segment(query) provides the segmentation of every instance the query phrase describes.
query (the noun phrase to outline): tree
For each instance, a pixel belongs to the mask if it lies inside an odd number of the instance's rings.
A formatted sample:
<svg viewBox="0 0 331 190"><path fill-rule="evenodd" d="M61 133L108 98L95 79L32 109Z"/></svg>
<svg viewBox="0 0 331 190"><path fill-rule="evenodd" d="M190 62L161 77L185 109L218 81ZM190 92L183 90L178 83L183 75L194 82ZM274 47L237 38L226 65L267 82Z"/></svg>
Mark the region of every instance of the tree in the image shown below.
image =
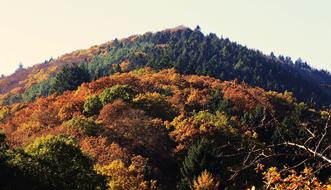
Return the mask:
<svg viewBox="0 0 331 190"><path fill-rule="evenodd" d="M20 62L18 68L18 70L20 70L24 68L23 64Z"/></svg>
<svg viewBox="0 0 331 190"><path fill-rule="evenodd" d="M201 32L201 29L199 25L198 24L194 30L196 32Z"/></svg>
<svg viewBox="0 0 331 190"><path fill-rule="evenodd" d="M10 109L8 107L4 106L5 107L0 107L0 123L4 123L4 122L6 118L10 113Z"/></svg>
<svg viewBox="0 0 331 190"><path fill-rule="evenodd" d="M193 183L200 174L205 170L211 171L211 172L215 173L218 171L217 156L216 152L213 149L210 143L207 139L203 138L200 140L190 148L187 155L184 160L180 169L181 177L181 179L178 185L178 189L182 190L191 189L192 186L193 188Z"/></svg>
<svg viewBox="0 0 331 190"><path fill-rule="evenodd" d="M170 123L175 129L169 134L177 141L178 145L176 151L180 152L181 151L187 149L191 145L193 141L201 137L206 136L213 136L217 134L222 134L228 137L237 132L229 123L228 118L225 113L217 112L213 114L207 111L202 111L195 113L192 117L188 117L182 114L177 117Z"/></svg>
<svg viewBox="0 0 331 190"><path fill-rule="evenodd" d="M0 132L0 186L2 190L10 190L14 189L21 190L26 189L26 187L31 187L32 185L30 176L26 176L22 175L22 171L19 169L8 164L9 159L15 156L15 152L10 150L8 145L6 142L6 137L4 133Z"/></svg>
<svg viewBox="0 0 331 190"><path fill-rule="evenodd" d="M207 170L206 170L201 173L201 174L194 182L194 189L197 190L217 190L219 188L219 184L220 184L218 180L213 177Z"/></svg>
<svg viewBox="0 0 331 190"><path fill-rule="evenodd" d="M97 95L93 95L89 97L85 100L84 105L84 111L83 111L87 116L91 116L99 114L100 109L101 111L102 105L102 104L99 97Z"/></svg>
<svg viewBox="0 0 331 190"><path fill-rule="evenodd" d="M166 99L166 97L158 93L154 92L155 93L138 94L133 100L133 104L134 102L135 106L145 111L148 115L166 120L170 120L171 121L176 115L176 113L169 104Z"/></svg>
<svg viewBox="0 0 331 190"><path fill-rule="evenodd" d="M296 171L292 170L289 172L287 176L281 175L277 168L273 167L272 167L267 170L267 171L263 173L266 187L265 188L269 190L282 190L287 189L285 190L300 189L304 189L325 190L329 190L331 187L331 183L330 181L323 184L319 179L315 177L314 171L310 168L305 168L299 175Z"/></svg>
<svg viewBox="0 0 331 190"><path fill-rule="evenodd" d="M131 159L132 164L128 167L120 160L115 160L108 165L103 166L97 165L96 168L97 172L107 178L107 186L109 190L128 190L126 189L135 190L149 190L156 189L156 181L150 180L152 181L145 181L144 176L145 169L146 163L146 159L140 156L136 156Z"/></svg>
<svg viewBox="0 0 331 190"><path fill-rule="evenodd" d="M90 156L94 160L96 164L101 165L107 165L111 163L112 161L116 160L120 160L124 162L125 163L129 163L130 159L130 155L128 151L124 148L108 139L107 137L99 136L91 136L84 138L80 143L81 149L84 153Z"/></svg>
<svg viewBox="0 0 331 190"><path fill-rule="evenodd" d="M207 108L213 112L220 111L220 112L224 112L230 115L232 110L233 104L230 100L226 99L224 99L224 95L221 90L222 89L217 88L216 90L212 90L210 94L211 94L211 98L208 105L207 104Z"/></svg>
<svg viewBox="0 0 331 190"><path fill-rule="evenodd" d="M92 118L86 118L83 116L78 116L74 117L70 120L64 123L63 125L68 132L77 132L78 134L85 135L92 135L90 136L96 135L100 127Z"/></svg>
<svg viewBox="0 0 331 190"><path fill-rule="evenodd" d="M96 174L93 170L93 166L91 160L82 153L73 139L59 136L47 136L36 140L25 148L23 152L17 154L9 161L10 165L20 168L25 173L23 174L32 176L35 182L34 186L28 187L31 189L92 189L102 188L104 183L103 178Z"/></svg>
<svg viewBox="0 0 331 190"><path fill-rule="evenodd" d="M75 65L71 66L65 65L60 72L56 75L54 83L52 84L51 91L53 93L61 94L66 91L69 90L73 90L77 89L78 86L85 82L89 82L90 80L90 76L88 70L83 66L79 66Z"/></svg>
<svg viewBox="0 0 331 190"><path fill-rule="evenodd" d="M130 86L126 85L116 85L110 88L106 88L99 96L100 99L102 104L105 105L112 102L117 99L122 99L125 101L131 101L134 96L134 92Z"/></svg>

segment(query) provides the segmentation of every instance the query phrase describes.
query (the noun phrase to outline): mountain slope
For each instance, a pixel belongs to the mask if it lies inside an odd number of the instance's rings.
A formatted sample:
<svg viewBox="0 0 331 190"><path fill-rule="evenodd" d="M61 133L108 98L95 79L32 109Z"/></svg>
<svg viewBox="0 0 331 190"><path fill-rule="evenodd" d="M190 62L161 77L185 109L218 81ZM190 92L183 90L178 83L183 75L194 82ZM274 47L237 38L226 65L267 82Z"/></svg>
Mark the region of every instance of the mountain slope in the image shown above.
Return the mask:
<svg viewBox="0 0 331 190"><path fill-rule="evenodd" d="M329 72L316 70L299 60L294 63L290 58L281 56L276 58L274 55L267 56L258 51L247 48L224 38L218 38L215 34L210 34L205 36L201 33L199 28L192 30L184 27L180 27L155 33L147 33L143 35L134 36L121 40L115 40L110 43L92 48L85 51L90 53L82 53L83 59L80 58L81 53L71 54L66 62L59 59L42 66L50 69L45 72L50 74L44 78L52 76L56 73L57 69L52 70L53 65L61 65L68 63L85 64L90 71L91 79L94 80L102 76L106 76L119 69L113 66L120 64L122 72L145 66L149 66L157 69L174 68L181 73L186 74L195 74L212 76L222 80L237 80L253 86L258 86L268 90L279 91L277 92L291 91L299 101L303 101L309 103L314 103L318 106L327 106L331 104L331 76ZM38 83L43 80L37 80L27 83L28 79L36 73L40 71L40 66L36 68L36 72L26 71L28 75L20 75L23 80L16 80L20 85L14 85L12 81L16 79L20 71L11 77L2 79L0 81L1 92L6 103L32 99L18 96L17 93L22 93L32 88L31 84L38 84L34 88L32 94L49 95L48 91L45 93L35 92L39 88ZM29 95L22 95L36 97L28 93Z"/></svg>
<svg viewBox="0 0 331 190"><path fill-rule="evenodd" d="M149 68L145 68L126 73L116 73L112 76L104 77L90 83L84 83L74 91L68 91L61 95L53 95L27 103L19 103L7 106L0 106L0 130L5 131L0 137L0 168L6 166L8 174L0 172L5 177L0 179L0 185L5 188L10 182L27 185L33 189L69 189L101 189L106 186L110 189L189 189L203 172L207 172L216 182L221 181L221 189L246 189L254 186L261 188L268 183L273 186L281 182L281 176L274 167L300 171L305 166L313 168L305 170L306 179L292 174L292 180L283 183L290 187L307 185L313 189L320 184L312 172L316 172L322 181L326 181L330 176L330 166L324 157L330 157L329 139L324 130L331 113L323 111L319 112L302 103L298 104L289 93L281 94L274 92L267 92L263 89L234 81L221 81L212 77L192 75L182 75L173 70L163 70L158 72ZM291 143L307 147L304 149L289 145ZM316 156L309 151L314 148L317 152ZM2 180L7 176L14 176L9 180ZM267 172L264 179L261 171ZM86 184L90 184L94 187L86 188ZM200 187L205 184L200 180ZM272 169L266 171L264 167ZM277 177L275 181L273 175Z"/></svg>
<svg viewBox="0 0 331 190"><path fill-rule="evenodd" d="M110 43L106 43L99 46L94 46L86 50L78 50L68 54L66 54L56 59L52 59L43 63L34 65L34 66L24 69L17 69L12 75L0 78L0 94L3 96L9 93L13 94L17 93L21 93L28 89L32 86L36 84L40 83L55 75L59 71L63 65L79 63L83 61L87 61L91 60L95 56L105 54L109 48Z"/></svg>

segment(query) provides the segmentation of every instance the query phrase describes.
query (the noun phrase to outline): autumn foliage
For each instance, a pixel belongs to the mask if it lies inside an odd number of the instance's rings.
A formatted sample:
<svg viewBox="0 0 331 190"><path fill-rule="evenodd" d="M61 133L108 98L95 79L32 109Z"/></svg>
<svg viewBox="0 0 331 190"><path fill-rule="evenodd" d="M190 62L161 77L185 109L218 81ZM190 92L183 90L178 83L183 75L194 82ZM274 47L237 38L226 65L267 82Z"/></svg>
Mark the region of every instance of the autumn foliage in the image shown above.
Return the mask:
<svg viewBox="0 0 331 190"><path fill-rule="evenodd" d="M31 147L36 139L50 139L49 135L56 136L64 136L77 141L73 146L78 147L81 152L76 154L87 156L93 165L93 175L102 176L105 181L98 181L110 189L154 189L158 188L169 189L176 188L180 180L184 183L183 187L190 187L196 189L217 189L233 186L237 188L250 187L255 184L261 186L264 179L269 188L281 189L291 181L296 180L295 184L299 186L305 184L314 188L322 188L327 186L311 176L311 170L307 170L302 174L293 173L291 177L282 178L278 175L277 170L270 170L263 176L254 172L253 164L255 160L248 156L247 150L253 150L250 154L255 155L257 148L268 146L275 126L267 122L262 124L258 122L269 119L283 119L282 113L291 113L296 106L295 99L289 94L282 95L234 81L221 81L211 77L190 75L180 75L172 69L157 72L149 68L145 68L126 73L117 73L109 77L104 77L90 83L84 83L76 90L41 98L29 103L21 103L0 107L0 129L4 131L8 147L18 148ZM189 149L203 138L207 138L211 141L197 152ZM263 153L278 153L285 154L282 149L267 148ZM178 174L183 167L189 168L183 175L193 175L182 180ZM205 163L205 156L213 157L211 163ZM245 162L253 162L247 168L241 165ZM276 160L270 159L266 164L271 166ZM328 115L324 112L321 120L325 120ZM215 166L206 171L206 165ZM187 152L193 152L190 158ZM247 177L247 180L239 180L243 177ZM266 113L264 117L260 117L262 113ZM283 156L278 162L284 161ZM200 160L197 165L194 160ZM268 136L267 141L262 137ZM61 137L60 141L67 141ZM198 173L190 173L191 170Z"/></svg>

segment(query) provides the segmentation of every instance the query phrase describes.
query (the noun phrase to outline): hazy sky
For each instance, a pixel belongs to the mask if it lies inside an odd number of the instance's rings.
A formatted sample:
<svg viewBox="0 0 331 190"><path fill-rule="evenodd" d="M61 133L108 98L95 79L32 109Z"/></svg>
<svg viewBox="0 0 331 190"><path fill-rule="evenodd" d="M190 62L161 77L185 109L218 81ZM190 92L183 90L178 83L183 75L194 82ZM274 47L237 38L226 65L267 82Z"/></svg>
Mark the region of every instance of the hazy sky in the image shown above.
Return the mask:
<svg viewBox="0 0 331 190"><path fill-rule="evenodd" d="M182 24L193 28L197 25L200 25L204 33L212 32L229 38L251 48L259 49L268 54L273 51L277 54L289 55L294 59L300 57L315 67L331 70L331 63L330 59L331 53L331 0L130 0L28 0L0 0L0 73L8 74L14 71L20 62L25 66L33 65L51 57L55 57L78 49L82 49L114 39L128 36L132 34L140 34L150 31L156 31Z"/></svg>

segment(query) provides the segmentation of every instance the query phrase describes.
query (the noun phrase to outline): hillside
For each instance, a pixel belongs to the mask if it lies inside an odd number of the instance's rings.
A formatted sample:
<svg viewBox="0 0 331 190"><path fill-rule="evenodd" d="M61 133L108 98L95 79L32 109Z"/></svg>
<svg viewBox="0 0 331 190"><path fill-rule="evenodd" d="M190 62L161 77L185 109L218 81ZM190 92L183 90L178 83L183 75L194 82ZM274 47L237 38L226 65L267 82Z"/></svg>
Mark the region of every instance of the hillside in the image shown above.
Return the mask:
<svg viewBox="0 0 331 190"><path fill-rule="evenodd" d="M211 76L223 80L232 80L236 79L240 82L244 82L252 86L257 86L269 90L280 92L288 91L293 92L294 96L299 100L311 104L315 104L319 107L331 105L331 76L329 72L312 68L306 63L300 60L294 62L288 57L269 55L264 55L260 51L247 48L225 38L219 38L214 34L203 35L198 27L194 30L183 27L177 27L177 28L165 30L157 33L147 33L143 35L137 35L121 40L115 40L111 42L85 50L76 51L46 63L37 65L31 68L16 71L13 75L0 79L0 90L2 102L6 104L25 101L30 101L39 96L47 96L51 94L51 88L53 80L57 73L64 64L75 64L84 65L88 70L90 74L90 80L95 80L103 76L107 76L114 72L121 71L126 72L140 67L147 66L157 69L174 68L179 72L183 74L193 74Z"/></svg>
<svg viewBox="0 0 331 190"><path fill-rule="evenodd" d="M314 189L326 189L330 175L330 140L327 131L331 114L327 111L317 111L305 104L297 102L291 93L276 93L235 81L222 81L213 77L179 74L173 69L157 71L150 68L144 68L124 73L115 73L111 76L103 77L89 83L84 83L75 90L39 98L27 103L18 103L0 107L0 129L4 130L0 137L0 186L6 189L27 189L105 189L193 189L245 189L253 187L265 189L272 187L279 189L291 188L295 186Z"/></svg>
<svg viewBox="0 0 331 190"><path fill-rule="evenodd" d="M90 61L94 57L98 55L106 54L108 50L110 43L106 43L99 46L94 46L86 50L78 50L68 54L66 54L56 59L52 59L25 69L17 69L12 75L0 78L0 91L1 97L5 98L13 94L19 94L24 92L28 89L37 84L39 84L53 77L60 70L62 66L80 63L84 61Z"/></svg>

